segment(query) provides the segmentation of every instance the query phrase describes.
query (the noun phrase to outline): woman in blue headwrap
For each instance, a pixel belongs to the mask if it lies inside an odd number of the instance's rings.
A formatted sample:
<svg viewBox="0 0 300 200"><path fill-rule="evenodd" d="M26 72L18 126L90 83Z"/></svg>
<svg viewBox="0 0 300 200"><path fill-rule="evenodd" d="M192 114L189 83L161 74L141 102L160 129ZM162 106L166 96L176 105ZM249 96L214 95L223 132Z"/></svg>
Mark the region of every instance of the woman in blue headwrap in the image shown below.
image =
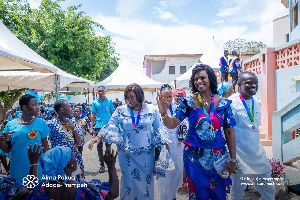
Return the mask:
<svg viewBox="0 0 300 200"><path fill-rule="evenodd" d="M224 97L224 98L228 98L230 96L234 93L233 88L231 83L227 82L223 82L219 84L217 89L218 95Z"/></svg>
<svg viewBox="0 0 300 200"><path fill-rule="evenodd" d="M119 191L119 182L115 166L116 158L118 153L114 154L114 150L109 149L105 151L104 161L108 167L109 178L109 182L101 182L95 179L89 182L78 182L72 177L72 173L76 171L77 167L77 163L75 156L72 152L71 148L62 146L58 146L53 148L47 152L41 157L40 162L41 168L42 166L44 176L39 182L39 183L29 195L25 198L29 200L54 199L75 200L84 199L95 199L99 200L108 199L114 199L118 197ZM32 151L28 150L29 157L34 156L35 150Z"/></svg>

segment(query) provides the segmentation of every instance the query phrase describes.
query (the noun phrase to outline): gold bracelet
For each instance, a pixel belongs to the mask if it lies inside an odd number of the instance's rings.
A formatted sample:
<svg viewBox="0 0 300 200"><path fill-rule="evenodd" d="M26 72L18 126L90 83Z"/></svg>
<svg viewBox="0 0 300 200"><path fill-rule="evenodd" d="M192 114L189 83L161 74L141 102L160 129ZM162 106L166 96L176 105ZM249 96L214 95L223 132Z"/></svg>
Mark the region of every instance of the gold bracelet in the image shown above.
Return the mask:
<svg viewBox="0 0 300 200"><path fill-rule="evenodd" d="M168 113L167 113L163 116L161 116L162 118L163 119L168 116Z"/></svg>

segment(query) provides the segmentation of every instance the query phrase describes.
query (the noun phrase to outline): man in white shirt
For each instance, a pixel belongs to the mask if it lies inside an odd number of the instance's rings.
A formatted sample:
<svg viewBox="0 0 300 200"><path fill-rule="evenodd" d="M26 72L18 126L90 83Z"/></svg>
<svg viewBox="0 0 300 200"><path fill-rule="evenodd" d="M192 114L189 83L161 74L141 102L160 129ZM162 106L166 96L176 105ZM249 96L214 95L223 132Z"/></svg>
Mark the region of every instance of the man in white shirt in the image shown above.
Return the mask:
<svg viewBox="0 0 300 200"><path fill-rule="evenodd" d="M235 127L236 143L236 149L237 167L236 174L231 175L232 182L231 195L231 200L242 200L245 188L251 177L257 190L261 195L263 200L275 200L275 189L271 175L271 166L269 162L264 149L260 141L259 125L261 120L261 105L259 100L254 95L256 94L258 87L258 80L255 74L248 72L242 72L239 78L238 83L241 92L232 95L228 99L233 100L231 105L233 114L237 124Z"/></svg>

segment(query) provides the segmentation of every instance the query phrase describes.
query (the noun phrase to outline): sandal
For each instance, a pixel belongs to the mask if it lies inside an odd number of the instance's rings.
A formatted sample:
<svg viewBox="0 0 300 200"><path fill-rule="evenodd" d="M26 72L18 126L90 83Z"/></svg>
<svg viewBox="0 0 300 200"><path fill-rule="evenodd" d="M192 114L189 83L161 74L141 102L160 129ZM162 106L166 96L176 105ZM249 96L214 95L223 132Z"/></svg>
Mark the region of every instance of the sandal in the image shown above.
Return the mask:
<svg viewBox="0 0 300 200"><path fill-rule="evenodd" d="M181 185L182 189L182 190L187 191L188 190L188 186L187 183L182 183L182 187Z"/></svg>

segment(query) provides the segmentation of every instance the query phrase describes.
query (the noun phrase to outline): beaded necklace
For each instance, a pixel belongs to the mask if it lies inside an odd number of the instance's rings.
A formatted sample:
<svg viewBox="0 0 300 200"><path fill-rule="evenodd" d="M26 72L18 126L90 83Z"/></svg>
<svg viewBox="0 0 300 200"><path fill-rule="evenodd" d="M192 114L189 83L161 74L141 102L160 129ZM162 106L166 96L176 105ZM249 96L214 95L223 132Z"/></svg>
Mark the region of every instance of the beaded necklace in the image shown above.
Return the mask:
<svg viewBox="0 0 300 200"><path fill-rule="evenodd" d="M200 94L200 93L197 94L198 98L198 99L203 108L204 113L205 113L206 118L210 124L211 123L212 123L213 116L214 112L214 94L212 94L211 99L211 106L209 115L205 108L203 104L202 98Z"/></svg>

